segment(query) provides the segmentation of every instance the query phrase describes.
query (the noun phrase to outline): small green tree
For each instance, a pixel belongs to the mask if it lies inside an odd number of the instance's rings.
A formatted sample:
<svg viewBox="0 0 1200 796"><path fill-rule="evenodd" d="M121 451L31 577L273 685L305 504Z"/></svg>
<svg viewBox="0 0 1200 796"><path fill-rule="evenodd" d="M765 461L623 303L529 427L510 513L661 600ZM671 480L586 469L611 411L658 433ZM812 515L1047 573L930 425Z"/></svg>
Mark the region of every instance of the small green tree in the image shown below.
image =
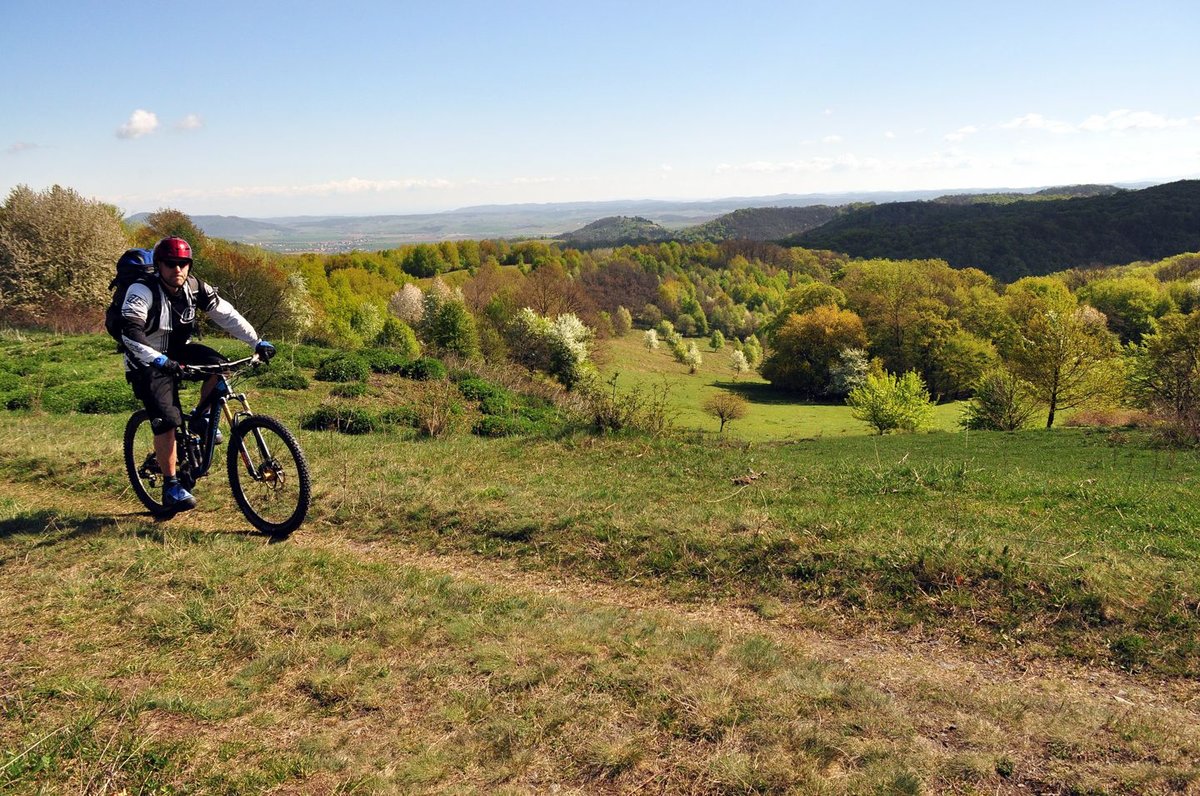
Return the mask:
<svg viewBox="0 0 1200 796"><path fill-rule="evenodd" d="M614 332L617 337L624 337L632 328L632 316L629 310L622 306L618 306L613 316L613 326Z"/></svg>
<svg viewBox="0 0 1200 796"><path fill-rule="evenodd" d="M847 403L851 408L854 417L868 423L881 435L891 430L915 431L929 424L933 407L926 387L918 374L913 370L898 377L888 373L868 376L863 385L852 391L847 398Z"/></svg>
<svg viewBox="0 0 1200 796"><path fill-rule="evenodd" d="M1145 337L1141 345L1131 350L1131 365L1129 369L1129 385L1131 396L1137 404L1166 418L1193 441L1200 439L1200 309L1187 315L1173 313L1162 317L1156 332Z"/></svg>
<svg viewBox="0 0 1200 796"><path fill-rule="evenodd" d="M993 369L982 376L976 384L974 396L966 406L959 424L966 429L977 430L1015 431L1027 425L1039 409L1032 387L1004 369Z"/></svg>
<svg viewBox="0 0 1200 796"><path fill-rule="evenodd" d="M723 433L724 426L728 423L745 417L748 412L748 402L743 398L735 394L725 392L721 392L707 398L701 407L705 412L720 422L719 433Z"/></svg>
<svg viewBox="0 0 1200 796"><path fill-rule="evenodd" d="M717 352L721 350L725 347L725 339L723 333L718 329L714 329L710 337L710 347L712 351Z"/></svg>

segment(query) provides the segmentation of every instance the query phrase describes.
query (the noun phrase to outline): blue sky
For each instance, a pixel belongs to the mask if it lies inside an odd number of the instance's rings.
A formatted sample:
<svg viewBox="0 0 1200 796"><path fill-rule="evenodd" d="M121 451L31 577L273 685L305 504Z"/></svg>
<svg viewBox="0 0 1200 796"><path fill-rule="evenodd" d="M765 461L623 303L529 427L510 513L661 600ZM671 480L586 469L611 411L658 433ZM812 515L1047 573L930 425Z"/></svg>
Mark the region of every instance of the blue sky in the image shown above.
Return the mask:
<svg viewBox="0 0 1200 796"><path fill-rule="evenodd" d="M0 187L66 185L134 212L170 206L195 214L279 215L428 212L477 204L643 198L706 198L842 191L1027 187L1069 183L1159 181L1200 176L1200 4L1189 1L968 3L962 2L437 2L61 2L0 0L4 23L0 31Z"/></svg>

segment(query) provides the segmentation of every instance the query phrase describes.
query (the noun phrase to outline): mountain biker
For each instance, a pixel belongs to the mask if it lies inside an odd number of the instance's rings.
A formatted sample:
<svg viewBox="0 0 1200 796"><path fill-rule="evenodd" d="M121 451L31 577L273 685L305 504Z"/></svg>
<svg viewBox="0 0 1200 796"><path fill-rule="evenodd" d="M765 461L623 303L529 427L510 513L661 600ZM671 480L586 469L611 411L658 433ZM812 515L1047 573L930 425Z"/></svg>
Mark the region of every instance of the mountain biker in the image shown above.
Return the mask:
<svg viewBox="0 0 1200 796"><path fill-rule="evenodd" d="M251 346L260 357L268 359L275 354L274 346L259 337L253 327L229 302L219 297L217 289L191 275L192 251L187 241L179 237L166 237L155 245L152 258L157 276L130 284L121 304L121 333L125 351L126 379L149 414L157 461L164 479L162 504L165 508L182 511L196 507L195 497L178 481L175 430L183 424L179 393L179 381L188 365L217 364L228 360L211 347L189 342L197 327L196 310L202 310L220 328ZM214 389L218 378L212 375L201 388L201 401ZM190 423L193 433L204 433L203 419L192 417Z"/></svg>

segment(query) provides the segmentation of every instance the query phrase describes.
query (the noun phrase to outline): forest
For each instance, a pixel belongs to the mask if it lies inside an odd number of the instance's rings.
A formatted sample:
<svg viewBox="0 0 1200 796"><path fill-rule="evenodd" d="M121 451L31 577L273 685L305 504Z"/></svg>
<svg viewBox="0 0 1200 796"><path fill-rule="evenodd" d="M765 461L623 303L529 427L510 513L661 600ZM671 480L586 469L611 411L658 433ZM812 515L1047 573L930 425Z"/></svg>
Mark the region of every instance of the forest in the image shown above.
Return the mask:
<svg viewBox="0 0 1200 796"><path fill-rule="evenodd" d="M569 388L587 384L594 374L593 353L605 340L637 328L654 331L687 364L689 338L711 338L713 350L740 359L797 400L840 402L869 379L913 374L935 402L999 394L1010 406L1004 411L992 406L979 422L1024 425L1036 412L1051 427L1062 410L1130 405L1167 412L1187 426L1193 407L1183 385L1163 385L1164 372L1193 346L1200 295L1200 253L1176 253L1154 260L1067 270L1005 283L978 267L954 267L944 259L856 258L831 250L748 241L660 243L580 250L550 241L452 241L346 254L279 255L205 236L184 213L163 208L138 226L124 227L116 211L57 186L44 192L16 188L0 211L0 309L9 323L79 326L97 322L106 302L112 263L126 246L148 246L164 235L181 235L193 243L197 274L217 285L265 336L344 350L392 346L413 357L422 351L494 363L513 363L547 374ZM1036 204L1082 208L1084 202L1123 200L1128 194ZM1178 183L1160 191L1164 202L1194 185ZM1002 211L1008 206L988 205L971 213ZM76 242L68 251L53 244L64 238ZM916 212L902 204L888 213ZM987 420L998 412L1010 420Z"/></svg>

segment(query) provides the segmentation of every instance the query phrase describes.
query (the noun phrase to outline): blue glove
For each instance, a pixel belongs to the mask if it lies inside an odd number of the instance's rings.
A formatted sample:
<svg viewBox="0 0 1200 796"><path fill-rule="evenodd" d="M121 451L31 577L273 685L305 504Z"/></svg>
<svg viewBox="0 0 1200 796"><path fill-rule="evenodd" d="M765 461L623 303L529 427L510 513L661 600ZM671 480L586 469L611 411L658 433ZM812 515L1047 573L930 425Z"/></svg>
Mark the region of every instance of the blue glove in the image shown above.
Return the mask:
<svg viewBox="0 0 1200 796"><path fill-rule="evenodd" d="M185 369L181 364L161 354L153 360L152 365L156 368L177 378L183 377Z"/></svg>
<svg viewBox="0 0 1200 796"><path fill-rule="evenodd" d="M260 340L255 346L254 352L265 362L270 360L276 353L276 349L272 344L265 340Z"/></svg>

